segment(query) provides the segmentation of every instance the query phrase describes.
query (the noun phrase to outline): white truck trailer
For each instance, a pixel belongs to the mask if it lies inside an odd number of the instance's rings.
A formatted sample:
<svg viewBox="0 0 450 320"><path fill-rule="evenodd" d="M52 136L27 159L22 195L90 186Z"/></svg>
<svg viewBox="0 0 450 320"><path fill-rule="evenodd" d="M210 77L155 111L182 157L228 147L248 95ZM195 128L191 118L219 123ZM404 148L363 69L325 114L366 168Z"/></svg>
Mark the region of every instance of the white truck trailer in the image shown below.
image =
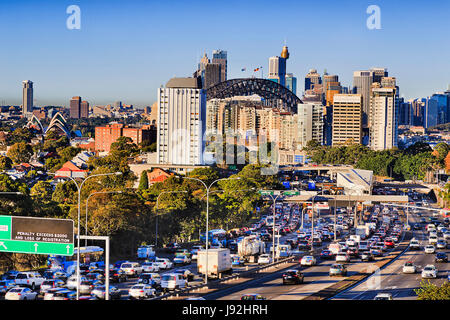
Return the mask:
<svg viewBox="0 0 450 320"><path fill-rule="evenodd" d="M207 273L207 276L213 278L221 278L222 274L232 274L232 266L231 261L230 250L225 248L221 248L219 249L208 249L208 255L206 254L206 250L202 250L198 251L197 256L197 267L198 273L203 275ZM206 264L206 259L209 261Z"/></svg>

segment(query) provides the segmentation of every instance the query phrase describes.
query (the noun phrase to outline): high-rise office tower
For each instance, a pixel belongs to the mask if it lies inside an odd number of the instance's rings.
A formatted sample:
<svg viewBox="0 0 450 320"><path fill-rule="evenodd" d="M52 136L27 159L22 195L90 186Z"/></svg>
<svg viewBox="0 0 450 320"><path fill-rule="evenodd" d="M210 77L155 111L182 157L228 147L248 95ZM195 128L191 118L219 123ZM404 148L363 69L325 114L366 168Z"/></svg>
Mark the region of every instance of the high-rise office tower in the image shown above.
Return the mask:
<svg viewBox="0 0 450 320"><path fill-rule="evenodd" d="M200 77L202 84L202 88L206 89L216 84L221 82L222 65L219 63L211 63L209 59L205 52L205 54L199 62L197 71L194 73L194 77Z"/></svg>
<svg viewBox="0 0 450 320"><path fill-rule="evenodd" d="M205 147L203 138L206 128L206 92L202 89L200 79L198 78L171 78L164 88L158 88L158 110L157 133L157 161L161 164L194 165L200 165L204 163L203 156L204 147Z"/></svg>
<svg viewBox="0 0 450 320"><path fill-rule="evenodd" d="M282 50L281 56L274 56L269 58L269 72L268 79L278 83L281 85L286 86L286 64L288 57L289 59L289 54L287 46L284 46Z"/></svg>
<svg viewBox="0 0 450 320"><path fill-rule="evenodd" d="M221 74L220 78L220 82L223 82L227 80L227 51L221 50L213 50L212 61L212 63L216 64L220 64L220 74Z"/></svg>
<svg viewBox="0 0 450 320"><path fill-rule="evenodd" d="M373 82L376 82L381 83L382 78L384 77L388 77L388 72L386 68L371 68L370 70L373 74Z"/></svg>
<svg viewBox="0 0 450 320"><path fill-rule="evenodd" d="M438 125L438 102L430 97L429 98L425 99L424 118L424 128L427 128Z"/></svg>
<svg viewBox="0 0 450 320"><path fill-rule="evenodd" d="M412 120L413 113L412 112L412 107L410 102L404 100L404 98L400 98L399 103L399 125L410 125L413 123Z"/></svg>
<svg viewBox="0 0 450 320"><path fill-rule="evenodd" d="M450 122L450 95L443 92L438 92L434 94L429 98L436 101L438 105L438 124L442 124L445 123Z"/></svg>
<svg viewBox="0 0 450 320"><path fill-rule="evenodd" d="M74 96L70 101L70 118L77 119L79 119L81 114L81 97L79 96Z"/></svg>
<svg viewBox="0 0 450 320"><path fill-rule="evenodd" d="M372 86L370 103L370 109L369 144L371 149L376 150L387 150L397 146L398 139L398 102L397 89L394 82L383 87L378 83L374 83Z"/></svg>
<svg viewBox="0 0 450 320"><path fill-rule="evenodd" d="M286 86L285 84L286 88L287 88L296 95L297 93L297 79L298 78L294 77L292 73L287 73L285 78Z"/></svg>
<svg viewBox="0 0 450 320"><path fill-rule="evenodd" d="M411 103L412 111L412 123L410 123L414 126L424 126L424 116L425 102L421 99L413 99L408 101Z"/></svg>
<svg viewBox="0 0 450 320"><path fill-rule="evenodd" d="M326 73L324 73L323 77L322 75L323 92L325 96L326 96L328 88L328 83L332 82L333 83L339 82L339 77L336 75L330 75Z"/></svg>
<svg viewBox="0 0 450 320"><path fill-rule="evenodd" d="M88 118L89 116L89 105L88 101L82 101L80 104L80 118Z"/></svg>
<svg viewBox="0 0 450 320"><path fill-rule="evenodd" d="M322 82L322 80L320 74L316 72L318 71L315 69L310 69L308 74L305 77L305 92L308 90L313 89L313 85L316 84L321 84Z"/></svg>
<svg viewBox="0 0 450 320"><path fill-rule="evenodd" d="M370 92L373 81L373 71L368 71L361 70L353 72L353 93L362 95L363 102L362 100L363 122L363 126L367 126L369 122L368 116L369 118L370 98Z"/></svg>
<svg viewBox="0 0 450 320"><path fill-rule="evenodd" d="M333 113L332 128L332 145L340 145L352 143L356 143L360 144L362 141L362 109L363 99L361 94L336 94L334 97Z"/></svg>
<svg viewBox="0 0 450 320"><path fill-rule="evenodd" d="M24 80L26 81L22 81L23 89L22 110L23 115L29 117L32 115L33 111L33 82L29 80Z"/></svg>

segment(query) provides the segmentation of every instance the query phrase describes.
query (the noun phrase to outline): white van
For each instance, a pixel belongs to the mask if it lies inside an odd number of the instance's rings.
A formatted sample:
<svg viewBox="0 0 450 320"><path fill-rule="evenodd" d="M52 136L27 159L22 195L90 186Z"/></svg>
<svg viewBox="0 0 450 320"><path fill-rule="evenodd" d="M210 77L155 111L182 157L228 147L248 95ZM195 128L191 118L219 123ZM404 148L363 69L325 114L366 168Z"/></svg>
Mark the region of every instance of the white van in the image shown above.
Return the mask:
<svg viewBox="0 0 450 320"><path fill-rule="evenodd" d="M127 276L138 276L143 272L143 268L140 263L134 262L125 262L121 264L120 269L125 272Z"/></svg>
<svg viewBox="0 0 450 320"><path fill-rule="evenodd" d="M182 274L178 274L171 273L167 274L163 274L161 278L161 287L164 291L178 289L185 288L186 286L186 281L183 276Z"/></svg>

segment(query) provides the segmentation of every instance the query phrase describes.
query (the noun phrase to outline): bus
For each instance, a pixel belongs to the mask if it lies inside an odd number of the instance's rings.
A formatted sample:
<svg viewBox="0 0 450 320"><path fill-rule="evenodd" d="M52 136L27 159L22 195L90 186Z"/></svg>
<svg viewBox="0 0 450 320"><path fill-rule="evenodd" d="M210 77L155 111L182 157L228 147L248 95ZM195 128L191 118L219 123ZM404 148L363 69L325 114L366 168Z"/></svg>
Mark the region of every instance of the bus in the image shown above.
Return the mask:
<svg viewBox="0 0 450 320"><path fill-rule="evenodd" d="M211 245L215 246L219 246L221 245L225 247L226 245L226 236L227 234L225 230L221 229L213 229L208 232L208 239ZM204 244L206 241L206 233L202 233L200 237L200 242L201 240Z"/></svg>
<svg viewBox="0 0 450 320"><path fill-rule="evenodd" d="M47 264L49 268L54 269L59 269L71 274L75 272L76 268L78 248L75 248L72 256L49 255L47 260ZM103 248L96 246L89 246L85 247L80 247L80 264L84 263L87 264L94 264L98 267L104 267L103 254L104 251Z"/></svg>

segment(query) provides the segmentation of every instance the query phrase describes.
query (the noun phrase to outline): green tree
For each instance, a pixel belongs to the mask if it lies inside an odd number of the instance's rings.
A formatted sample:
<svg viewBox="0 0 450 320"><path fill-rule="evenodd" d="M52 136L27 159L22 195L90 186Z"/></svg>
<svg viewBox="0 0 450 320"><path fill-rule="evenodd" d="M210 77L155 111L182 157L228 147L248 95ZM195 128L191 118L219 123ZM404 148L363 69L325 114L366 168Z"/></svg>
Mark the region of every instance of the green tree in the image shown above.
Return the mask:
<svg viewBox="0 0 450 320"><path fill-rule="evenodd" d="M13 163L17 164L25 162L25 163L29 162L30 159L33 154L33 152L32 147L28 144L24 142L18 142L11 146L7 153L7 155L13 162Z"/></svg>
<svg viewBox="0 0 450 320"><path fill-rule="evenodd" d="M12 167L13 162L12 161L9 157L5 156L0 156L0 170L3 171L11 169Z"/></svg>
<svg viewBox="0 0 450 320"><path fill-rule="evenodd" d="M145 169L141 174L140 180L138 188L140 190L148 189L149 185L148 177L148 173Z"/></svg>
<svg viewBox="0 0 450 320"><path fill-rule="evenodd" d="M439 287L429 281L422 280L420 288L414 290L417 295L417 300L450 300L450 283L447 281L440 286Z"/></svg>

